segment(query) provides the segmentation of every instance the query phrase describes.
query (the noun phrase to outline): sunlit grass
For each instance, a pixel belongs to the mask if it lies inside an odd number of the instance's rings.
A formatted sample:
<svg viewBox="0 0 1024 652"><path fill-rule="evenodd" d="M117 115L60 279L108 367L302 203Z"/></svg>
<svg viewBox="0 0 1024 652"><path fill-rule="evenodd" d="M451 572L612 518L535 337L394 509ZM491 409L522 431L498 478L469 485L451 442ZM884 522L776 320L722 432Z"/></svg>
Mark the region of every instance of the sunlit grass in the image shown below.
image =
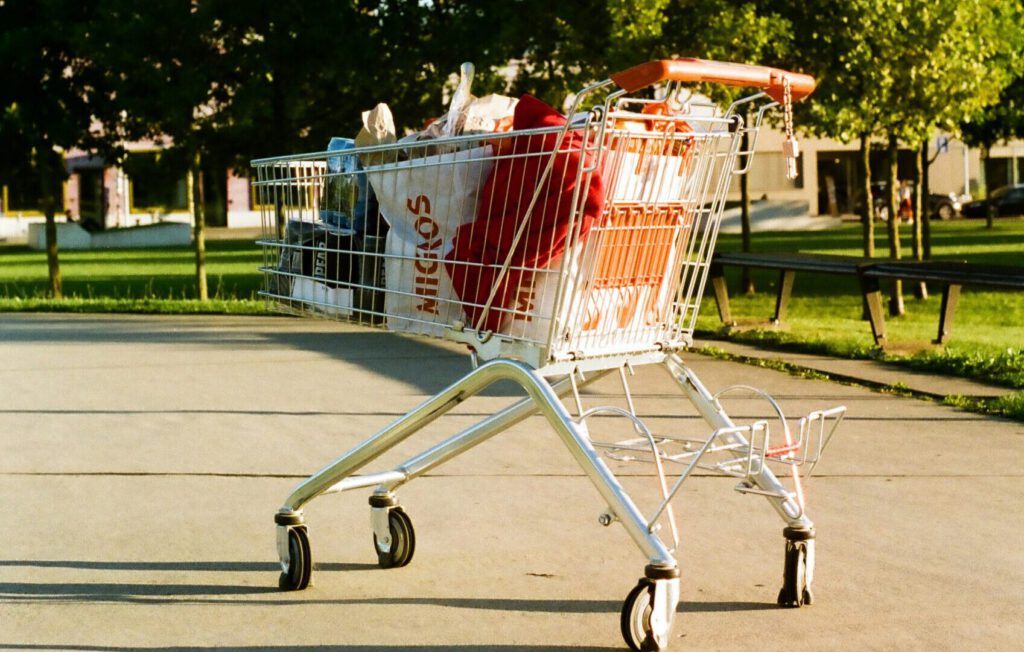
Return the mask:
<svg viewBox="0 0 1024 652"><path fill-rule="evenodd" d="M132 300L149 299L184 301L196 298L195 257L192 248L165 248L61 252L59 257L64 293L67 298L85 300ZM207 243L207 276L210 296L225 300L254 300L263 279L255 270L262 262L262 252L252 240L216 240ZM0 300L0 309L17 309L11 299L43 299L47 296L48 276L45 254L25 247L0 247ZM93 304L99 309L112 303L98 301Z"/></svg>

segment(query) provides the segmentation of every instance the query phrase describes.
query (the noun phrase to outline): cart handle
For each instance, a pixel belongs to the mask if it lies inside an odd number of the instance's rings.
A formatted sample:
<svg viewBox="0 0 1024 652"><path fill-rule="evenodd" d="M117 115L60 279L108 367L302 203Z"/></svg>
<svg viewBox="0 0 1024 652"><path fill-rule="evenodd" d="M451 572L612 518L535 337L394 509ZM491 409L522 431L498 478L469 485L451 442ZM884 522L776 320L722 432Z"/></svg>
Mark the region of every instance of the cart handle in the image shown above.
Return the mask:
<svg viewBox="0 0 1024 652"><path fill-rule="evenodd" d="M806 74L790 72L772 67L703 60L695 58L681 58L677 59L650 61L611 75L610 79L625 91L631 93L662 81L718 83L733 86L759 87L779 103L784 101L785 80L788 79L793 102L797 101L812 93L816 85L814 78Z"/></svg>

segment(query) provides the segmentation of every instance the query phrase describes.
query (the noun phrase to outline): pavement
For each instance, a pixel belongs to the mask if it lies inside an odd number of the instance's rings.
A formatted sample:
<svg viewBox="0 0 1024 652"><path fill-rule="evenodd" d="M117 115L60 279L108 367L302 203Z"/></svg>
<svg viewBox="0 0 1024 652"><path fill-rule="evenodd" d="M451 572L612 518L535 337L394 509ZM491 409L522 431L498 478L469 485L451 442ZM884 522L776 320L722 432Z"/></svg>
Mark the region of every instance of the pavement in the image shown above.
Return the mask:
<svg viewBox="0 0 1024 652"><path fill-rule="evenodd" d="M802 231L813 231L833 229L841 226L845 220L837 216L820 215L810 216L808 202L796 200L762 200L751 201L750 212L751 228L753 232ZM742 229L741 208L737 206L724 210L719 229L721 233L739 234Z"/></svg>
<svg viewBox="0 0 1024 652"><path fill-rule="evenodd" d="M0 649L7 650L506 650L622 650L618 611L647 562L620 526L600 527L601 498L542 420L534 417L404 487L400 497L417 530L416 558L404 569L379 570L373 550L365 492L325 496L306 507L316 571L312 588L299 592L278 591L273 515L296 483L467 371L469 362L456 346L326 322L285 318L33 315L5 314L0 317L0 528ZM1019 650L1024 636L1024 488L1024 425L845 384L816 380L691 353L685 360L713 392L738 382L767 389L792 416L841 403L849 414L805 491L818 534L814 605L791 611L775 607L783 560L782 523L762 498L733 492L734 480L701 474L688 480L675 504L681 528L682 595L673 630L672 650ZM664 372L640 367L632 387L638 409L655 432L706 434L707 430ZM379 461L384 469L515 399L515 388L499 385L466 402ZM650 467L610 463L642 508L653 509L656 490ZM738 395L725 404L738 422L765 415L765 401ZM588 387L584 404L621 404L616 378ZM618 419L597 419L595 437L627 435Z"/></svg>

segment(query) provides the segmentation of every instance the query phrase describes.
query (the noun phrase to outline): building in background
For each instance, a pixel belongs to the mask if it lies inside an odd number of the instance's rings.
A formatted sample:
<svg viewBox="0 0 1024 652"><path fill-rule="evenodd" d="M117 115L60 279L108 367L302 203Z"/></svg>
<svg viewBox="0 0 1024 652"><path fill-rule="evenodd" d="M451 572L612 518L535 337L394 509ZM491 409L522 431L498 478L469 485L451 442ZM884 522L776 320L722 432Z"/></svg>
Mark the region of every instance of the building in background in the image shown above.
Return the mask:
<svg viewBox="0 0 1024 652"><path fill-rule="evenodd" d="M751 196L757 198L765 196L771 200L797 201L806 204L808 215L837 215L859 214L864 200L859 143L844 144L830 139L801 138L800 178L791 182L785 179L781 132L763 128L749 179ZM981 197L986 187L990 190L1024 181L1024 141L1013 141L992 147L984 172L979 150L967 148L962 142L941 134L930 142L930 155L934 160L929 169L929 190L934 194ZM897 179L916 181L915 151L899 149ZM885 179L887 154L881 148L871 152L873 183ZM738 185L734 183L729 199L738 199Z"/></svg>
<svg viewBox="0 0 1024 652"><path fill-rule="evenodd" d="M165 150L152 141L129 144L129 155L122 167L114 167L84 152L72 151L65 157L69 176L64 184L59 214L93 231L166 222L193 223L187 204L185 171L164 156ZM800 176L794 180L786 180L781 131L762 127L749 179L751 199L783 202L805 216L831 216L856 214L864 201L857 143L846 144L827 139L801 138ZM1024 141L1014 141L993 147L983 175L979 150L966 148L962 142L943 136L930 143L935 160L929 171L930 192L978 195L986 184L991 189L1024 181ZM207 225L233 228L260 226L260 215L247 170L207 169L204 174ZM25 238L28 223L42 221L38 183L34 178L14 177L0 180L0 240L17 241ZM904 149L899 151L899 179L915 179L914 152ZM876 180L882 179L886 153L880 150L872 152L872 164ZM739 200L738 179L734 181L728 199Z"/></svg>
<svg viewBox="0 0 1024 652"><path fill-rule="evenodd" d="M188 205L185 170L163 155L167 150L152 142L139 142L128 145L129 154L121 167L109 165L102 159L74 149L65 156L68 177L63 185L58 213L58 221L72 220L91 232L168 222L193 223ZM228 169L210 168L203 172L206 222L209 226L234 227L259 226L259 211L253 209L253 194L247 175ZM19 241L26 238L29 224L43 221L38 180L29 175L0 179L0 240Z"/></svg>

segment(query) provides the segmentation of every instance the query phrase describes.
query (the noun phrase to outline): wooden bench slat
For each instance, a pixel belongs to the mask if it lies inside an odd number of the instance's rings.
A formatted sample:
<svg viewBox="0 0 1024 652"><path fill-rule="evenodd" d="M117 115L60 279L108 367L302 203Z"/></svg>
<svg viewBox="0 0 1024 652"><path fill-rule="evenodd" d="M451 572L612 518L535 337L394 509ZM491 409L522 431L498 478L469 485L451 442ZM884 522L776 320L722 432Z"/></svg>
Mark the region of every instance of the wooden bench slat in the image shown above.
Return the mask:
<svg viewBox="0 0 1024 652"><path fill-rule="evenodd" d="M711 262L727 266L799 271L807 271L848 275L855 274L859 265L870 259L837 255L815 254L764 254L742 253L716 253Z"/></svg>
<svg viewBox="0 0 1024 652"><path fill-rule="evenodd" d="M898 278L909 280L962 285L971 285L1011 289L1024 289L1024 268L1017 267L975 264L958 261L887 261L872 263L864 267L861 272L865 277L888 278Z"/></svg>

